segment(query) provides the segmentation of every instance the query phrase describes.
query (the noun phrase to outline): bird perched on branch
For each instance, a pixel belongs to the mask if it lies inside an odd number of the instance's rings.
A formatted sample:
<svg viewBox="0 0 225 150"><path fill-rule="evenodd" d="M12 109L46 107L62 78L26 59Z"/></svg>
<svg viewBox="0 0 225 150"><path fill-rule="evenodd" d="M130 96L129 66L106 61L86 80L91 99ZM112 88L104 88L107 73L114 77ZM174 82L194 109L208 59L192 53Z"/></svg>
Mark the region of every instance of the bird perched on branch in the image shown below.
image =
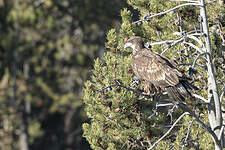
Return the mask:
<svg viewBox="0 0 225 150"><path fill-rule="evenodd" d="M158 89L166 90L172 97L175 100L183 102L185 98L193 97L192 96L192 92L198 88L190 84L182 73L177 70L174 63L170 61L165 57L157 53L152 51L145 48L144 47L144 43L141 37L135 36L127 40L126 44L124 46L125 49L130 47L133 51L133 55L131 59L131 63L132 69L135 74L139 79L144 80L144 82L149 84L154 85L155 88Z"/></svg>

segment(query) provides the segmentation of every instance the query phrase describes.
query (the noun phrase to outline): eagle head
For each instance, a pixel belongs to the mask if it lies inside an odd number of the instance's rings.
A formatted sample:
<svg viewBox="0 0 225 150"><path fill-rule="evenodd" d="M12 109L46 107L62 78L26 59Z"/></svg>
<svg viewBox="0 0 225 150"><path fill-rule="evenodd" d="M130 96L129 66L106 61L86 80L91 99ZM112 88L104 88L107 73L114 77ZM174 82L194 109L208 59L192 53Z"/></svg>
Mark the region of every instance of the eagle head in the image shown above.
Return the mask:
<svg viewBox="0 0 225 150"><path fill-rule="evenodd" d="M128 48L132 48L132 49L134 53L144 48L144 44L142 38L138 36L134 36L134 37L129 38L125 44L124 47L124 49Z"/></svg>

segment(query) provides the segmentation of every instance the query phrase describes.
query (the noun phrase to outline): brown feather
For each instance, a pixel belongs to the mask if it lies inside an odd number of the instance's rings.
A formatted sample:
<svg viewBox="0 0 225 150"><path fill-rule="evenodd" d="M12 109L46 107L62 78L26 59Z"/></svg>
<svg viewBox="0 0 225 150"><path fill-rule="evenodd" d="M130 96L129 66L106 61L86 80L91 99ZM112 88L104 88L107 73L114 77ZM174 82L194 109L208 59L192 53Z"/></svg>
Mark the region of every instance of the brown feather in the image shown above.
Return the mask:
<svg viewBox="0 0 225 150"><path fill-rule="evenodd" d="M179 79L178 77L183 75L171 64L170 63L171 66L168 65L168 59L166 62L165 58L163 59L156 53L153 52L146 49L143 49L134 54L131 60L131 64L135 73L138 77L148 81L160 87L160 88L164 88L168 86L173 86L178 84L179 83Z"/></svg>
<svg viewBox="0 0 225 150"><path fill-rule="evenodd" d="M142 39L139 37L134 37L130 39L129 39L127 43L131 44L132 42L133 55L131 59L131 65L134 72L137 77L145 81L146 85L148 83L152 85L157 89L165 89L170 93L174 100L177 100L182 101L186 98L193 96L191 95L192 91L196 90L197 88L189 83L188 81L184 79L183 74L176 69L175 64L174 62L170 61L165 57L157 53L152 51L145 48L144 48Z"/></svg>

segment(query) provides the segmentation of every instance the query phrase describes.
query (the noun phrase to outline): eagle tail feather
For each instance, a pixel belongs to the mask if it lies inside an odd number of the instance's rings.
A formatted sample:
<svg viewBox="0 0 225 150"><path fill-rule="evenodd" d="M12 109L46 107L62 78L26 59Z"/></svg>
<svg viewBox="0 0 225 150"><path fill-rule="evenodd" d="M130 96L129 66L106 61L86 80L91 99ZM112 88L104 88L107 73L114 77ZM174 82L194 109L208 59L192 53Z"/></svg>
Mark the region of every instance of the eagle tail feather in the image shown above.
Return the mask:
<svg viewBox="0 0 225 150"><path fill-rule="evenodd" d="M180 83L174 86L171 86L166 88L168 92L169 94L170 92L170 94L174 100L182 101L186 100L184 99L186 98L192 97L192 94L191 93L196 90L198 90L198 88L188 82L189 81L184 80L182 81L181 79Z"/></svg>

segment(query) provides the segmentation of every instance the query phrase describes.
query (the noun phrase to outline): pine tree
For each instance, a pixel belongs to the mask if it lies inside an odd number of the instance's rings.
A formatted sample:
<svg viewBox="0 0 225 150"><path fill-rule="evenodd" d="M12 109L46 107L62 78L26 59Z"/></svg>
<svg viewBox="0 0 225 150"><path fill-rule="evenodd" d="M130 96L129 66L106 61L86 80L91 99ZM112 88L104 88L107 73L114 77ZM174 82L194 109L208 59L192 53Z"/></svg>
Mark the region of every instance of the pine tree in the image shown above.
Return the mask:
<svg viewBox="0 0 225 150"><path fill-rule="evenodd" d="M83 109L82 96L83 83L88 79L90 66L94 58L102 53L104 42L104 34L112 25L117 24L119 17L116 12L119 12L125 3L117 0L108 2L108 0L100 0L96 1L90 0L27 0L0 0L0 102L0 150L26 150L30 149L34 150L45 149L50 150L89 149L89 145L82 136L81 124L87 119Z"/></svg>
<svg viewBox="0 0 225 150"><path fill-rule="evenodd" d="M195 35L190 37L191 33L202 33L201 19L199 5L192 6L195 4L201 4L196 1L176 1L156 0L146 1L138 0L127 0L128 3L133 9L124 8L121 12L122 22L119 31L113 28L108 33L104 56L95 60L93 72L90 80L85 83L84 94L85 109L91 122L83 124L84 136L88 141L93 149L99 150L104 149L147 149L152 146L157 149L214 149L214 143L209 133L198 124L200 123L193 120L193 115L187 115L184 109L177 108L173 106L167 107L159 107L158 100L160 99L149 97L139 93L143 91L142 83L133 89L130 84L133 83L134 77L130 64L131 52L122 48L129 37L136 35L143 37L152 50L162 54L178 63L177 68L192 78L194 84L199 87L198 95L202 98L207 96L207 86L206 54L199 55L193 45L202 48L201 42L204 38L205 34L197 35L202 40L196 40ZM207 11L210 30L212 52L210 57L216 70L215 73L219 92L223 97L223 82L225 81L224 70L224 42L225 24L224 20L225 12L224 4L222 1L214 2L207 1ZM208 119L207 108L208 104L202 104L202 101L196 98L186 100L187 105L206 126L212 126ZM179 122L163 140L159 140L168 130L176 120ZM163 13L177 6L183 6L178 8L163 14ZM178 41L173 40L183 38L184 40ZM162 13L154 17L151 17L158 13ZM165 41L164 44L156 44Z"/></svg>

